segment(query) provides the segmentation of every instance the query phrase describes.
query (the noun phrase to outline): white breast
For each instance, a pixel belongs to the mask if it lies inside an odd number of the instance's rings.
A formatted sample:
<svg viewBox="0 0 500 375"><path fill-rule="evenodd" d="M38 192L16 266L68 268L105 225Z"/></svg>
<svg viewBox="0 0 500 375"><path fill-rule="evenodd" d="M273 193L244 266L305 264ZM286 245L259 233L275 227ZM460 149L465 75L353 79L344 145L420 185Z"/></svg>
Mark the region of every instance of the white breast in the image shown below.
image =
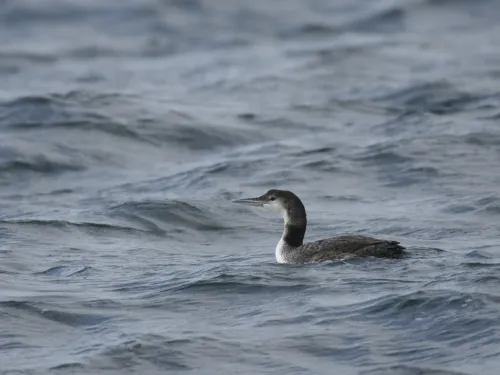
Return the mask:
<svg viewBox="0 0 500 375"><path fill-rule="evenodd" d="M282 237L276 247L275 255L277 263L287 263L287 261L285 259L284 254L286 247L287 246L285 242Z"/></svg>

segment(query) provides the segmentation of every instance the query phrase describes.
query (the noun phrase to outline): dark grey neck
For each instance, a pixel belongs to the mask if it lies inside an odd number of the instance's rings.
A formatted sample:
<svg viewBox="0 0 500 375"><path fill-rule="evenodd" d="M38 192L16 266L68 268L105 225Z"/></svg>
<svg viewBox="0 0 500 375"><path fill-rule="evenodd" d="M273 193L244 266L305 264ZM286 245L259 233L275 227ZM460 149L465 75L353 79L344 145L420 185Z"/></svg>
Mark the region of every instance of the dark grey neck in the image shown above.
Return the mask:
<svg viewBox="0 0 500 375"><path fill-rule="evenodd" d="M284 231L282 238L287 245L291 247L298 247L302 245L306 229L306 225L297 225L286 223Z"/></svg>
<svg viewBox="0 0 500 375"><path fill-rule="evenodd" d="M307 224L307 217L306 213L305 208L300 199L294 195L294 198L289 200L286 205L287 216L285 220L285 227L284 232L282 237L286 244L292 247L302 246Z"/></svg>
<svg viewBox="0 0 500 375"><path fill-rule="evenodd" d="M297 247L302 246L307 225L307 217L305 208L302 202L295 194L288 192L288 195L285 204L286 215L284 216L285 224L284 232L282 238L287 245L291 247Z"/></svg>

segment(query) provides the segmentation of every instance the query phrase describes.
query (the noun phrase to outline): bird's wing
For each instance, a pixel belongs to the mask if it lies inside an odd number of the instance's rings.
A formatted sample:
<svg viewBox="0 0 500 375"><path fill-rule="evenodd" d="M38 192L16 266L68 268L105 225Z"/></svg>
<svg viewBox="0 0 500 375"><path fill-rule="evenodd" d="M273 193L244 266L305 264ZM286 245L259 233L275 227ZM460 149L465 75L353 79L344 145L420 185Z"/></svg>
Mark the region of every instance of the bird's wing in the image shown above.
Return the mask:
<svg viewBox="0 0 500 375"><path fill-rule="evenodd" d="M375 256L376 257L395 257L401 255L403 248L397 241L389 241L363 236L341 236L337 237L321 240L305 244L300 249L301 253L309 254L309 261L319 261L350 258L355 257Z"/></svg>

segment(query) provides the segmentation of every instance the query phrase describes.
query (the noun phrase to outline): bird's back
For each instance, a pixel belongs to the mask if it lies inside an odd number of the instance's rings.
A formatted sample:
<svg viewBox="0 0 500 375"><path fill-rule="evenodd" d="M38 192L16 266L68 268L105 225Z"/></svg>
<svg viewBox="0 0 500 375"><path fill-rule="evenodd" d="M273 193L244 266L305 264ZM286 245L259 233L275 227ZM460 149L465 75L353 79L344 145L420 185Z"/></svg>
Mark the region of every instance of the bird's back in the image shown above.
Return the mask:
<svg viewBox="0 0 500 375"><path fill-rule="evenodd" d="M371 256L385 258L398 258L403 255L405 248L395 241L382 240L366 236L348 235L329 238L304 244L292 250L293 254L289 254L293 257L294 262L303 263L342 259L360 257L366 257Z"/></svg>

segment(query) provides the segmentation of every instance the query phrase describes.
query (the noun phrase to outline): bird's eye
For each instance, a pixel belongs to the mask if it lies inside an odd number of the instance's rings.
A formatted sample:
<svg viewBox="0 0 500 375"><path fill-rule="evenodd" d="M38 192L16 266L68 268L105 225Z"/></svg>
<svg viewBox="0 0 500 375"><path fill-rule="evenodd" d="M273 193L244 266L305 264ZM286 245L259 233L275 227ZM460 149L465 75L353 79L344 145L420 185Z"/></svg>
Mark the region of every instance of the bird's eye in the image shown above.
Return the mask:
<svg viewBox="0 0 500 375"><path fill-rule="evenodd" d="M273 196L269 198L271 199L269 200L274 201L275 199L275 197Z"/></svg>

